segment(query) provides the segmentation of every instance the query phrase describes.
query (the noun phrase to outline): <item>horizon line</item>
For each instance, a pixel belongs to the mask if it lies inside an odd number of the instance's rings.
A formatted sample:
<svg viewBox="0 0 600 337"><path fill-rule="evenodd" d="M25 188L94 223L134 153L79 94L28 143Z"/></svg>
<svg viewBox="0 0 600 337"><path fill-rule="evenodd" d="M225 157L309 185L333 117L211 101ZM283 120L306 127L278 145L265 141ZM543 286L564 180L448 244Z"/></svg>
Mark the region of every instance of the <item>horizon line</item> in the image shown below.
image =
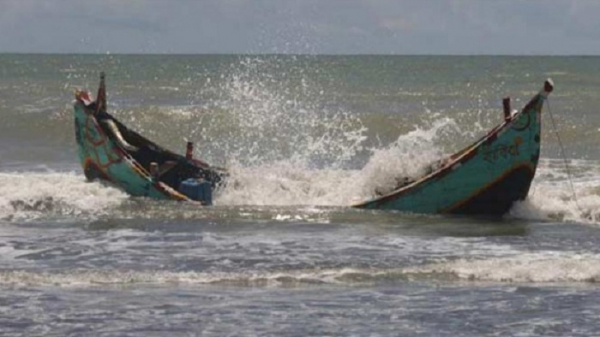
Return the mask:
<svg viewBox="0 0 600 337"><path fill-rule="evenodd" d="M71 55L94 56L109 56L113 55L122 56L412 56L423 56L427 57L436 56L459 57L492 57L496 56L521 57L598 57L600 54L512 54L514 53L490 54L485 53L477 54L476 53L454 54L450 53L446 54L410 53L405 54L395 53L275 53L260 53L248 52L242 53L220 52L194 53L140 53L118 52L107 52L103 53L97 52L32 52L10 51L0 51L0 55L59 55L64 56Z"/></svg>

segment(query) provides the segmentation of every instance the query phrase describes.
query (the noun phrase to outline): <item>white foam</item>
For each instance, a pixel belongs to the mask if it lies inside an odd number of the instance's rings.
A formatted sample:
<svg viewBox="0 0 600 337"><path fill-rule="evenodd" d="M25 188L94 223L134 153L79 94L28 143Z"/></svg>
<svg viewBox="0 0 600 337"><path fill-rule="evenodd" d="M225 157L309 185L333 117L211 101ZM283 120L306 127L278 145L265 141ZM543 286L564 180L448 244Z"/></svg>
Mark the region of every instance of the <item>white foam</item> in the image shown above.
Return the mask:
<svg viewBox="0 0 600 337"><path fill-rule="evenodd" d="M396 179L400 177L417 178L428 165L444 156L433 143L440 128L453 124L449 122L445 124L437 124L429 130L418 129L406 135L401 136L395 143L384 149L375 150L373 155L362 169L356 170L329 168L317 169L308 167L302 162L284 161L254 166L233 166L231 172L231 179L228 185L216 199L216 203L222 205L304 205L347 206L356 202L372 198L376 190L380 191L395 185ZM600 163L587 161L571 163L576 174L567 175L564 168L557 164L556 160L543 160L526 200L515 204L511 210L509 216L520 219L600 224ZM568 179L572 179L574 194Z"/></svg>
<svg viewBox="0 0 600 337"><path fill-rule="evenodd" d="M510 215L519 218L529 219L552 220L595 224L600 223L600 163L593 161L571 161L569 175L562 160L542 160L529 194L526 200L515 205L511 211Z"/></svg>
<svg viewBox="0 0 600 337"><path fill-rule="evenodd" d="M538 253L524 253L516 256L481 259L461 259L453 261L405 269L404 273L424 274L428 273L439 274L451 274L461 279L479 281L516 282L600 282L600 256L595 254L582 254L566 252L540 252Z"/></svg>
<svg viewBox="0 0 600 337"><path fill-rule="evenodd" d="M253 166L238 165L231 167L231 178L224 190L216 199L216 204L227 205L304 205L345 206L374 197L375 191L396 186L398 178L416 179L424 173L425 168L433 162L443 157L442 153L433 143L442 129L453 125L452 120L443 120L436 123L429 129L417 129L405 135L400 136L396 142L384 148L373 151L373 155L362 169L358 170L335 168L313 168L305 161L301 159L280 161Z"/></svg>
<svg viewBox="0 0 600 337"><path fill-rule="evenodd" d="M191 271L181 272L154 270L94 270L80 269L61 272L50 272L30 270L0 271L0 285L36 285L69 286L146 284L162 285L167 284L210 284L248 286L285 286L320 283L333 284L369 283L394 280L421 279L450 281L454 279L483 282L532 283L595 283L600 281L600 256L593 254L581 254L565 252L540 252L523 254L507 257L494 257L482 259L462 259L414 267L396 268L353 268L347 267L326 269L316 268L279 271L201 272Z"/></svg>
<svg viewBox="0 0 600 337"><path fill-rule="evenodd" d="M216 199L216 204L227 205L273 205L277 206L286 205L347 205L349 195L357 189L356 183L348 185L357 173L357 171L329 169L312 170L289 162L281 162L273 164L267 164L255 167L231 167L231 177L222 193Z"/></svg>
<svg viewBox="0 0 600 337"><path fill-rule="evenodd" d="M274 286L309 283L339 283L338 279L346 274L364 273L364 271L349 269L336 270L332 269L311 271L307 270L284 272L244 273L209 272L133 271L111 270L76 270L59 273L53 273L38 271L0 271L0 284L7 285L47 285L68 287L73 286L108 285L141 284L227 284L247 286Z"/></svg>
<svg viewBox="0 0 600 337"><path fill-rule="evenodd" d="M59 173L55 172L41 173L5 173L0 173L0 219L18 220L33 219L49 215L66 215L103 214L111 208L117 206L128 196L119 190L96 182L88 183L82 175L71 173Z"/></svg>
<svg viewBox="0 0 600 337"><path fill-rule="evenodd" d="M390 192L398 183L398 179L406 178L414 180L425 174L425 169L434 162L444 157L444 153L434 143L444 129L456 126L451 119L440 119L427 129L417 128L407 134L399 136L395 142L383 149L375 149L367 164L357 175L361 189L355 199L373 197L376 190L382 193Z"/></svg>

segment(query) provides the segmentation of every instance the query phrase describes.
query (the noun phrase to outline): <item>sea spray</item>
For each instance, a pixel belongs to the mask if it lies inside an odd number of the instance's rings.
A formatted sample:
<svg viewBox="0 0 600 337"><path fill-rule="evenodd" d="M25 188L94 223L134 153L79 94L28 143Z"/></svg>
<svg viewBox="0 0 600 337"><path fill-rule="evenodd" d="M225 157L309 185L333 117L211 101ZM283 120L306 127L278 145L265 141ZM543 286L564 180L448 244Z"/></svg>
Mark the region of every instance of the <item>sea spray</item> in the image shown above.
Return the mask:
<svg viewBox="0 0 600 337"><path fill-rule="evenodd" d="M391 192L401 181L413 181L426 174L428 169L433 169L431 165L446 155L436 144L437 138L447 129L453 129L457 127L453 120L444 118L434 122L430 129L424 129L418 128L404 135L400 135L396 141L385 148L372 150L373 154L364 168L360 171L359 175L361 182L362 197L374 196L374 193L383 194Z"/></svg>
<svg viewBox="0 0 600 337"><path fill-rule="evenodd" d="M377 190L396 186L396 179L405 178L415 179L424 174L429 165L444 157L444 153L435 146L436 137L446 129L455 127L451 119L444 119L437 122L428 130L418 129L399 137L397 141L382 149L375 149L367 164L361 169L321 168L311 168L303 161L286 160L254 166L233 165L230 180L216 202L222 204L293 205L316 205L345 206L375 196Z"/></svg>
<svg viewBox="0 0 600 337"><path fill-rule="evenodd" d="M235 72L224 82L222 90L228 96L222 98L220 109L228 113L231 126L225 136L224 146L228 147L229 165L232 174L230 181L216 200L222 204L297 205L313 204L322 205L347 205L373 196L376 188L387 188L395 186L394 179L404 177L415 178L422 174L425 167L441 157L442 153L435 145L436 138L442 136L446 130L456 128L451 119L443 118L434 122L430 130L417 129L384 148L364 149L367 131L358 115L328 108L323 96L323 89L309 83L301 70L285 69L294 73L286 77L294 79L298 84L297 88L284 83L263 68L278 67L263 60L257 61L250 59L243 62L239 71ZM349 163L356 160L357 155L365 152L373 154L364 169L351 169Z"/></svg>
<svg viewBox="0 0 600 337"><path fill-rule="evenodd" d="M346 111L326 107L322 90L306 76L304 68L286 64L278 64L283 61L272 60L268 61L249 58L241 62L221 84L221 98L216 103L215 109L226 112L228 128L220 134L228 159L250 166L286 160L305 163L310 166L327 167L341 167L355 156L362 148L365 129L361 124L360 119ZM285 71L285 76L273 71L273 68Z"/></svg>

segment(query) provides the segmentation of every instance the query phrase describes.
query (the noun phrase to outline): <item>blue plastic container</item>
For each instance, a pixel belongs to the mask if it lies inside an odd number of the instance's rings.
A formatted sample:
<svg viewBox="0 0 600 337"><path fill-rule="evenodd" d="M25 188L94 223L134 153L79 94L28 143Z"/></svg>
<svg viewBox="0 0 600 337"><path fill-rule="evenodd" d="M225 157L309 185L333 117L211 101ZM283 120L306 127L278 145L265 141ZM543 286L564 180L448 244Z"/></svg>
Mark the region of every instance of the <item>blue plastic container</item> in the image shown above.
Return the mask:
<svg viewBox="0 0 600 337"><path fill-rule="evenodd" d="M198 201L206 205L212 205L212 188L210 183L206 181L190 178L183 181L179 186L178 191L193 200Z"/></svg>

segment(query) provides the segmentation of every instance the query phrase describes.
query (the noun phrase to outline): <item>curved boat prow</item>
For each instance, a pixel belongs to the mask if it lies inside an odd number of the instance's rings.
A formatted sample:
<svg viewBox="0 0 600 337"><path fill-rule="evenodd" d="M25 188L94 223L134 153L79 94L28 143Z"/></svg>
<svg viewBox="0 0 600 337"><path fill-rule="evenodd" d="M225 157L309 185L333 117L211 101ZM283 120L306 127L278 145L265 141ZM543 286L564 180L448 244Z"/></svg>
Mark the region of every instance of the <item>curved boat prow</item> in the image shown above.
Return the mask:
<svg viewBox="0 0 600 337"><path fill-rule="evenodd" d="M514 202L526 198L538 164L541 139L541 113L544 101L554 89L554 82L547 78L541 91L530 100L521 111L511 116L508 100L504 99L504 121L485 136L471 145L451 156L436 169L422 177L389 193L356 205L353 207L371 209L383 209L423 213L494 215L503 215L509 210Z"/></svg>
<svg viewBox="0 0 600 337"><path fill-rule="evenodd" d="M552 79L550 78L549 78L545 81L544 86L542 93L546 98L554 89L554 83Z"/></svg>

